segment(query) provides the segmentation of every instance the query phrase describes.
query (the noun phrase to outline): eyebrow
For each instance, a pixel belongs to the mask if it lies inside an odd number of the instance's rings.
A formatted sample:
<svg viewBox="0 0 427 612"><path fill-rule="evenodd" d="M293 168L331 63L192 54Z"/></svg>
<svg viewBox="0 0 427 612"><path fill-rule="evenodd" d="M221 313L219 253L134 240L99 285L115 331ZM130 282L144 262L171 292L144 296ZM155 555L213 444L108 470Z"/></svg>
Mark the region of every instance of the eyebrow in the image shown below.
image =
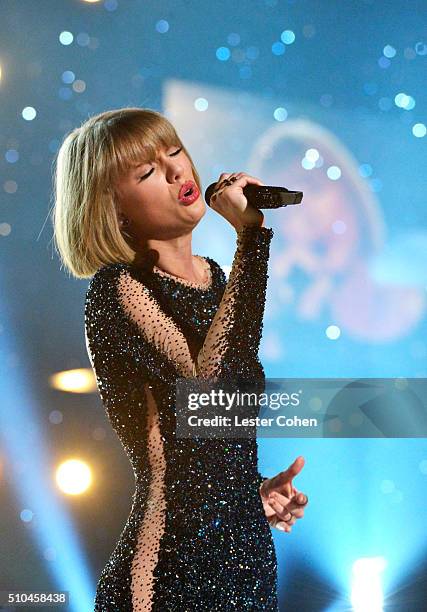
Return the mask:
<svg viewBox="0 0 427 612"><path fill-rule="evenodd" d="M141 163L140 164L134 165L131 166L132 169L136 169L144 165L151 163L150 161L146 161Z"/></svg>
<svg viewBox="0 0 427 612"><path fill-rule="evenodd" d="M156 161L154 160L147 160L135 165L133 165L131 166L132 170L134 170L144 165L152 163L152 161ZM163 150L167 150L171 148L172 147L176 146L180 147L182 145L176 144L177 145L172 144L171 145L164 147L163 146Z"/></svg>
<svg viewBox="0 0 427 612"><path fill-rule="evenodd" d="M135 169L140 167L143 165L148 164L153 162L148 159L145 159L145 161L142 161L136 164L131 164L130 168ZM143 157L143 155L140 156Z"/></svg>

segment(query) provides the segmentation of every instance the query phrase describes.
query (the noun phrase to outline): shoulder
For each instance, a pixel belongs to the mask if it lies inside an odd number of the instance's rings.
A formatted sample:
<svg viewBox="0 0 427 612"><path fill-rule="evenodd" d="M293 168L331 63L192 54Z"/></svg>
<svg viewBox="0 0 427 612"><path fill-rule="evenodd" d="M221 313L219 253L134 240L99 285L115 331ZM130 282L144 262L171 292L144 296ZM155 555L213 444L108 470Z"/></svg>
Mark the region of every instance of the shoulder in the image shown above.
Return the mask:
<svg viewBox="0 0 427 612"><path fill-rule="evenodd" d="M103 318L112 321L124 314L124 307L127 303L137 302L144 295L144 299L152 294L146 284L146 278L144 273L130 264L124 263L113 263L101 267L93 276L90 280L86 293L85 304L85 312L86 318Z"/></svg>
<svg viewBox="0 0 427 612"><path fill-rule="evenodd" d="M129 264L115 263L100 267L90 280L86 295L84 310L84 324L87 350L92 366L96 367L97 376L105 375L109 377L122 371L133 358L134 345L137 336L131 322L124 309L120 297L121 277L128 278L127 273L131 267Z"/></svg>
<svg viewBox="0 0 427 612"><path fill-rule="evenodd" d="M112 351L114 347L126 347L128 341L135 338L135 331L126 306L126 299L131 303L139 299L138 291L146 291L145 286L138 280L134 278L134 269L130 264L120 263L112 263L99 268L90 280L86 293L84 309L84 317L86 334L89 340L96 345L98 352L102 350Z"/></svg>
<svg viewBox="0 0 427 612"><path fill-rule="evenodd" d="M101 293L101 297L107 297L113 289L118 287L117 286L120 276L124 273L130 274L132 269L129 264L121 263L111 263L99 268L95 274L90 278L86 294L87 299Z"/></svg>
<svg viewBox="0 0 427 612"><path fill-rule="evenodd" d="M130 265L123 263L112 263L99 268L89 281L85 297L85 310L86 316L94 316L96 313L111 314L116 310L117 306L118 291L120 276L130 270Z"/></svg>
<svg viewBox="0 0 427 612"><path fill-rule="evenodd" d="M105 283L114 279L117 278L122 270L129 268L129 264L119 263L112 263L103 266L97 270L95 274L90 278L89 283L88 289L99 284Z"/></svg>

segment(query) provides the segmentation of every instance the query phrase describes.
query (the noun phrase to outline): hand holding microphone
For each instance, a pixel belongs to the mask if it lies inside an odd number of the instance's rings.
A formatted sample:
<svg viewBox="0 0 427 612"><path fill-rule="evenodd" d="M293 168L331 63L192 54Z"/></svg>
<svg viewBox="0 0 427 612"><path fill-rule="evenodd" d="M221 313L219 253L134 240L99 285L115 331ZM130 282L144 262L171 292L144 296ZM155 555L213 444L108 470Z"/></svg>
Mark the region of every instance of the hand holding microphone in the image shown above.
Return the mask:
<svg viewBox="0 0 427 612"><path fill-rule="evenodd" d="M229 174L227 173L222 173L219 178L218 182L209 186L205 193L205 199L209 205L231 223L237 231L246 225L250 225L261 226L264 219L263 213L258 209L250 204L243 192L243 188L249 184L260 186L264 184L258 179L242 172Z"/></svg>
<svg viewBox="0 0 427 612"><path fill-rule="evenodd" d="M262 225L264 216L259 209L272 209L301 203L303 195L302 191L291 191L284 187L266 185L256 178L241 172L229 174L225 173L221 174L217 183L211 183L205 192L205 199L208 204L228 220L236 227L243 220L243 225ZM255 214L256 209L260 215ZM241 214L245 216L241 219Z"/></svg>

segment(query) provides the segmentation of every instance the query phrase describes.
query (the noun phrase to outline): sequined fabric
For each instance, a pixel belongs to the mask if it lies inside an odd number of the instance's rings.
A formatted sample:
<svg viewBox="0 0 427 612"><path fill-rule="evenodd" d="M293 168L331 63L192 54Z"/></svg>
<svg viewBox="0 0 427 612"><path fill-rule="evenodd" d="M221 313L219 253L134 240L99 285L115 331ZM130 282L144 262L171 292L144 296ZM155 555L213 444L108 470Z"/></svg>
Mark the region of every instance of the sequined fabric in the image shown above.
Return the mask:
<svg viewBox="0 0 427 612"><path fill-rule="evenodd" d="M177 378L194 376L264 380L264 372L258 356L264 310L269 250L273 230L263 227L245 227L237 233L237 247L228 281L221 267L210 257L202 258L207 270L207 280L199 284L189 282L155 269L149 272L130 264L116 263L102 267L92 278L86 295L85 314L86 344L106 414L132 464L136 483L131 511L116 546L100 576L95 597L95 612L166 611L182 612L277 611L277 563L271 531L262 506L259 489L262 478L257 468L257 439L178 439L175 432L176 418L174 404Z"/></svg>

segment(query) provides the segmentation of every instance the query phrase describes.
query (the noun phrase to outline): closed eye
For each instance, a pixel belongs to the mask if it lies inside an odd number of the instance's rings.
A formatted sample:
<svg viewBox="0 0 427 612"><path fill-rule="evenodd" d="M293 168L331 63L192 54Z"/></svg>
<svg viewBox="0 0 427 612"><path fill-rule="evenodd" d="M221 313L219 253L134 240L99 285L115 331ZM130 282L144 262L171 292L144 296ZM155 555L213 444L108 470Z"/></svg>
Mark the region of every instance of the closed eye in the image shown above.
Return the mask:
<svg viewBox="0 0 427 612"><path fill-rule="evenodd" d="M146 179L147 178L153 173L154 169L153 167L148 173L140 177L139 178L138 182L142 182L141 181ZM182 150L182 147L179 148L179 149L170 155L171 156L175 156L179 154Z"/></svg>

